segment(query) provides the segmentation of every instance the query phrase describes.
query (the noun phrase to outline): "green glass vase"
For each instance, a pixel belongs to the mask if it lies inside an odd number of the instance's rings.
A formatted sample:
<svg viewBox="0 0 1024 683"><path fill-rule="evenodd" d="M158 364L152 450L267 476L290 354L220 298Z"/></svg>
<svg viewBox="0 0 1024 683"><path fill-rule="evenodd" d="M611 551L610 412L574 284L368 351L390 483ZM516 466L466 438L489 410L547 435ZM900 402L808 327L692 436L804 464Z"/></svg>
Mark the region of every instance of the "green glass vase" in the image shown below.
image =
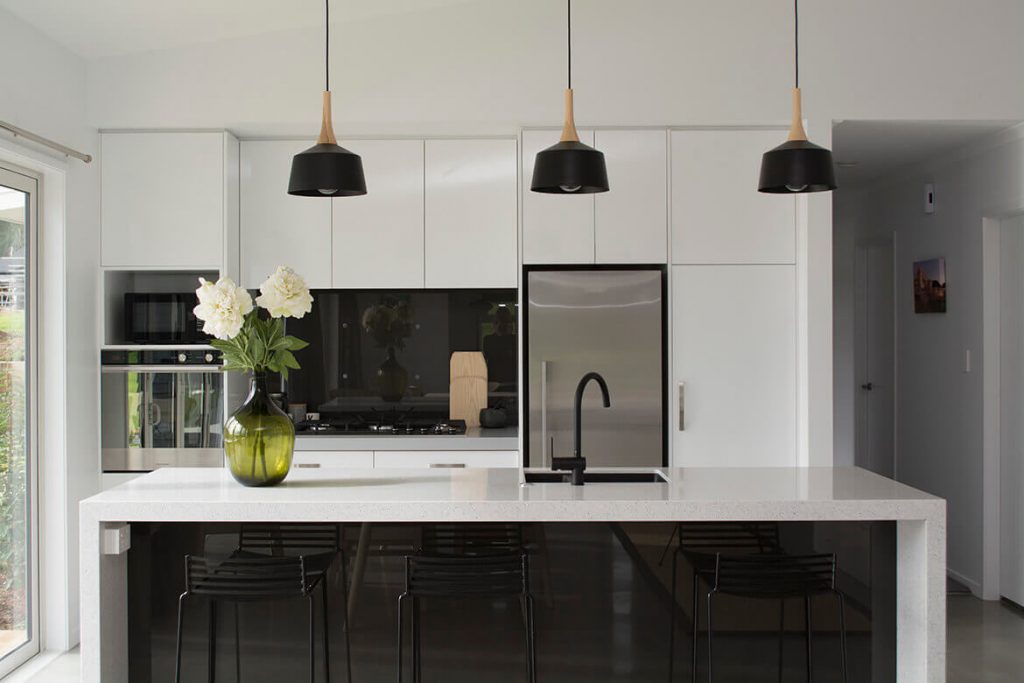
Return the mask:
<svg viewBox="0 0 1024 683"><path fill-rule="evenodd" d="M231 474L240 483L246 486L273 486L284 480L289 473L293 458L295 432L292 420L270 399L265 373L253 373L248 396L245 401L226 421L224 441L225 453Z"/></svg>

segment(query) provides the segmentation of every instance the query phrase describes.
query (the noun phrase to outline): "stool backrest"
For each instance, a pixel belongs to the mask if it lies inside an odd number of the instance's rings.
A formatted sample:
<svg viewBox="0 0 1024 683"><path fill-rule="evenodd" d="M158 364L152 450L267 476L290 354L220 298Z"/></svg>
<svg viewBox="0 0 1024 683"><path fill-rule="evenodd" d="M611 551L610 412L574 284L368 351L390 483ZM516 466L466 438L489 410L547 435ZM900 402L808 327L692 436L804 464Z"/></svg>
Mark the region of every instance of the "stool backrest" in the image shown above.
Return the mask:
<svg viewBox="0 0 1024 683"><path fill-rule="evenodd" d="M406 592L410 595L420 597L479 597L521 595L528 593L528 559L526 555L505 551L496 551L488 555L462 556L406 556Z"/></svg>
<svg viewBox="0 0 1024 683"><path fill-rule="evenodd" d="M488 523L468 523L466 524L428 524L422 528L422 554L432 556L449 556L486 555L504 551L519 554L523 547L522 527L518 524Z"/></svg>
<svg viewBox="0 0 1024 683"><path fill-rule="evenodd" d="M712 588L717 592L750 597L795 597L835 591L836 558L834 554L784 555L732 555L718 554L716 558L715 576Z"/></svg>
<svg viewBox="0 0 1024 683"><path fill-rule="evenodd" d="M341 528L336 524L278 523L246 523L241 526L239 536L239 550L282 557L314 554L338 551L341 546Z"/></svg>
<svg viewBox="0 0 1024 683"><path fill-rule="evenodd" d="M685 551L714 555L719 552L744 553L775 553L780 547L778 524L773 522L693 522L691 523L679 523L677 527L680 548Z"/></svg>
<svg viewBox="0 0 1024 683"><path fill-rule="evenodd" d="M224 559L185 555L187 592L196 595L237 600L260 600L278 597L303 596L307 594L308 583L303 557L233 557Z"/></svg>

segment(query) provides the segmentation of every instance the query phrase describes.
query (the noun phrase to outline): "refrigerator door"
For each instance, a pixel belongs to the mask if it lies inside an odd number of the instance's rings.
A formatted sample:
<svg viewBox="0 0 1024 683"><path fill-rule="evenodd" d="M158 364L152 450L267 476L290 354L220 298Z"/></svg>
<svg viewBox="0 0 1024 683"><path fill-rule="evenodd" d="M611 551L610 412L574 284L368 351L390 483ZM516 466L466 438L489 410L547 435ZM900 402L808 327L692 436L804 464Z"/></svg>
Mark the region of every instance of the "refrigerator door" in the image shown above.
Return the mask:
<svg viewBox="0 0 1024 683"><path fill-rule="evenodd" d="M664 342L663 269L533 270L527 271L526 350L528 361L528 418L527 461L531 467L550 467L551 457L573 455L574 394L579 379L590 370L602 374L608 385L612 407L603 409L598 387L588 386L583 398L581 451L590 467L627 466L662 466L665 450L663 395L664 387Z"/></svg>

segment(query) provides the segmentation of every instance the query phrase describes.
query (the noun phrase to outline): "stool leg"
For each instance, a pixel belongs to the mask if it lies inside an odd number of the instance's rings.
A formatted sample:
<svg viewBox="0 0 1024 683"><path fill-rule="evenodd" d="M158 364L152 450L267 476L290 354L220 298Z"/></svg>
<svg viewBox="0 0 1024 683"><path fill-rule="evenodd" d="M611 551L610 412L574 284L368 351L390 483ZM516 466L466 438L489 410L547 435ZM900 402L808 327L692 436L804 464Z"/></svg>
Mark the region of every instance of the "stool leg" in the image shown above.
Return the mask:
<svg viewBox="0 0 1024 683"><path fill-rule="evenodd" d="M841 658L843 682L848 683L847 654L847 637L845 615L845 600L842 593L835 591L839 601L840 629Z"/></svg>
<svg viewBox="0 0 1024 683"><path fill-rule="evenodd" d="M420 683L421 677L421 659L420 636L420 599L413 596L412 600L411 611L413 678L414 683Z"/></svg>
<svg viewBox="0 0 1024 683"><path fill-rule="evenodd" d="M175 683L181 683L181 670L183 627L183 607L185 599L189 593L182 593L179 598L176 639Z"/></svg>
<svg viewBox="0 0 1024 683"><path fill-rule="evenodd" d="M692 681L696 683L697 677L698 653L699 604L698 595L699 576L697 572L696 566L693 567L692 590L692 617L693 621L692 636Z"/></svg>
<svg viewBox="0 0 1024 683"><path fill-rule="evenodd" d="M217 622L217 604L215 600L209 600L209 624L208 647L208 679L209 683L215 683L216 677L216 652Z"/></svg>
<svg viewBox="0 0 1024 683"><path fill-rule="evenodd" d="M403 655L403 634L405 601L408 596L405 592L399 596L398 605L399 603L398 616L398 632L397 661L397 682L401 683L402 677Z"/></svg>
<svg viewBox="0 0 1024 683"><path fill-rule="evenodd" d="M778 682L783 683L783 658L784 650L785 628L785 597L780 600L780 616L779 627L778 650Z"/></svg>
<svg viewBox="0 0 1024 683"><path fill-rule="evenodd" d="M676 624L677 600L677 564L678 554L673 552L672 562L670 616L670 640L668 668L668 682L672 683L674 676L674 661L675 650L674 643Z"/></svg>
<svg viewBox="0 0 1024 683"><path fill-rule="evenodd" d="M536 683L536 652L535 635L534 612L534 604L533 597L528 593L524 598L527 616L526 632L527 638L528 678L528 683Z"/></svg>
<svg viewBox="0 0 1024 683"><path fill-rule="evenodd" d="M234 632L236 679L236 683L240 683L240 656L239 613L239 606L237 601L233 603L234 609Z"/></svg>
<svg viewBox="0 0 1024 683"><path fill-rule="evenodd" d="M309 667L310 683L315 683L315 625L314 602L312 594L307 595L309 611Z"/></svg>
<svg viewBox="0 0 1024 683"><path fill-rule="evenodd" d="M812 683L813 678L812 671L812 635L811 612L811 604L809 595L805 595L804 602L805 600L806 651L807 683Z"/></svg>
<svg viewBox="0 0 1024 683"><path fill-rule="evenodd" d="M330 683L330 666L328 617L329 613L328 606L328 574L326 571L324 575L321 579L321 590L323 614L322 613L323 629L324 670L324 679L326 683Z"/></svg>
<svg viewBox="0 0 1024 683"><path fill-rule="evenodd" d="M707 665L708 673L708 679L709 683L713 683L713 642L712 619L712 599L716 590L712 590L708 592L707 605L707 627L708 649L708 661Z"/></svg>

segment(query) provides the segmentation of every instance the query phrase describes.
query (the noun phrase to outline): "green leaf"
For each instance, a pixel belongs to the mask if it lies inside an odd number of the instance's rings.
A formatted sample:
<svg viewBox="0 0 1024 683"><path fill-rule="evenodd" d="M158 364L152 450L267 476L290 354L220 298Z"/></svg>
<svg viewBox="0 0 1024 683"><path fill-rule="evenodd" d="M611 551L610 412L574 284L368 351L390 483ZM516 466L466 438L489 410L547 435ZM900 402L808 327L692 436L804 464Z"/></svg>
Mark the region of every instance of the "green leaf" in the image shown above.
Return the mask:
<svg viewBox="0 0 1024 683"><path fill-rule="evenodd" d="M301 367L294 356L291 351L285 350L277 353L276 358L285 368L298 369Z"/></svg>
<svg viewBox="0 0 1024 683"><path fill-rule="evenodd" d="M309 343L296 337L292 336L288 336L283 339L287 340L288 345L289 346L285 347L292 351L296 351L301 350L309 346Z"/></svg>

